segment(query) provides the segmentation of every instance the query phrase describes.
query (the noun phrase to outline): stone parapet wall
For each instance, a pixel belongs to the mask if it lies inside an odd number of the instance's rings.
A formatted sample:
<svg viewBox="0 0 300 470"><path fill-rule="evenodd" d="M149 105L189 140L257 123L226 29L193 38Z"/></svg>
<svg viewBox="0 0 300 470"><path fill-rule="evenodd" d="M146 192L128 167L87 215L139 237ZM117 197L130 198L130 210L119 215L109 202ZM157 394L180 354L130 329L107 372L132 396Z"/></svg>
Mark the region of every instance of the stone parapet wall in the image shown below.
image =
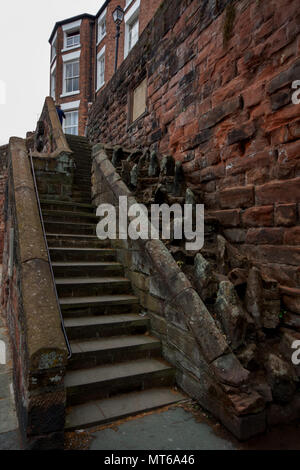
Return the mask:
<svg viewBox="0 0 300 470"><path fill-rule="evenodd" d="M7 178L7 173L8 151L8 145L0 146L0 266L2 261L4 242L4 231L5 227L4 220L4 210L5 190Z"/></svg>
<svg viewBox="0 0 300 470"><path fill-rule="evenodd" d="M165 0L131 52L89 111L89 141L123 145L130 148L140 146L156 150L160 156L169 154L182 163L189 188L202 192L202 199L207 210L220 221L228 241L239 246L251 260L282 285L294 288L300 285L299 257L300 157L300 105L292 103L292 82L300 79L300 38L299 5L297 1L272 0L267 2L254 0L225 1ZM130 93L147 76L147 112L133 124L128 123Z"/></svg>
<svg viewBox="0 0 300 470"><path fill-rule="evenodd" d="M226 337L220 329L200 297L165 245L159 240L123 240L119 238L111 243L117 250L119 260L125 268L125 274L130 280L144 310L150 316L152 332L161 339L163 346L163 355L176 369L176 377L178 385L191 396L198 400L201 405L215 415L238 439L246 439L266 429L267 423L267 414L263 398L249 384L249 373L243 366L229 345ZM127 197L129 207L137 202L113 166L103 145L98 144L93 148L92 181L92 196L94 205L111 204L118 208L120 195Z"/></svg>
<svg viewBox="0 0 300 470"><path fill-rule="evenodd" d="M73 154L67 143L66 138L63 132L56 109L53 98L47 97L45 100L44 106L39 120L37 124L37 128L28 143L33 151L33 156L48 156L54 158L63 153L70 155Z"/></svg>
<svg viewBox="0 0 300 470"><path fill-rule="evenodd" d="M29 136L26 142L28 150L31 151L36 175L39 193L42 199L49 197L52 199L69 200L72 193L72 189L74 172L74 161L72 157L73 152L70 149L60 123L53 99L47 96L42 112L41 116L38 122L36 131Z"/></svg>
<svg viewBox="0 0 300 470"><path fill-rule="evenodd" d="M22 434L24 447L34 449L62 448L66 397L64 385L64 378L68 352L62 331L60 317L45 242L43 235L31 170L29 157L24 139L11 138L9 148L9 170L5 203L5 242L3 260L3 273L1 291L1 307L7 320L12 348L14 375L14 384L19 421Z"/></svg>

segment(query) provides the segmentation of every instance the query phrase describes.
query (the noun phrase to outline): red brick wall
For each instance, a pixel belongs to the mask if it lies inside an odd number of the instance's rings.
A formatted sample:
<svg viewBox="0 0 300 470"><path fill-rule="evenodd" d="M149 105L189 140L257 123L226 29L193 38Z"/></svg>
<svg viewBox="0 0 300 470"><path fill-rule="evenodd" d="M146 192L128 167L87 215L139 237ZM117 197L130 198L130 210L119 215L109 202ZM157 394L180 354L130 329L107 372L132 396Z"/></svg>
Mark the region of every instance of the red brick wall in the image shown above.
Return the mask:
<svg viewBox="0 0 300 470"><path fill-rule="evenodd" d="M80 74L80 86L79 84L80 93L69 97L60 98L63 91L63 61L62 56L65 54L79 50L80 49L73 49L67 52L62 53L64 37L62 27L59 27L57 33L57 49L56 84L56 101L62 104L80 100L79 117L79 134L84 136L88 111L88 103L93 101L95 85L95 80L93 72L95 65L95 31L94 22L86 18L82 20L80 31L81 37Z"/></svg>
<svg viewBox="0 0 300 470"><path fill-rule="evenodd" d="M106 49L105 54L106 63L105 66L105 83L108 83L114 74L115 58L115 43L116 27L112 15L115 8L119 5L125 9L125 0L111 0L107 6L106 25L107 34L97 46L97 19L83 18L80 30L81 38L80 77L80 93L74 96L61 98L63 87L63 64L62 55L67 53L60 53L64 46L63 42L64 40L62 26L59 26L57 30L56 87L56 101L62 104L80 100L79 117L79 135L84 135L86 127L88 112L88 104L94 101L96 94L96 55L95 51L99 52L105 44ZM153 16L160 4L162 0L141 0L140 13L140 35ZM119 44L118 67L124 59L124 32L125 28L123 20L121 27L121 34ZM126 12L135 4L134 0L129 6ZM72 49L70 52L76 51L76 49Z"/></svg>
<svg viewBox="0 0 300 470"><path fill-rule="evenodd" d="M141 0L140 8L139 27L140 34L143 32L146 27L153 17L157 9L158 9L162 2L162 0Z"/></svg>
<svg viewBox="0 0 300 470"><path fill-rule="evenodd" d="M125 9L126 0L111 0L107 7L106 22L106 27L107 31L106 35L97 47L97 54L105 44L106 49L105 54L106 58L105 77L105 83L108 83L114 74L115 60L115 45L116 27L112 15L113 12L118 5ZM161 3L161 0L141 0L139 16L139 34L141 35L145 28L153 17L157 9ZM123 20L121 25L120 34L118 60L118 68L124 60L125 25ZM125 14L134 6L135 2L134 0L125 11Z"/></svg>
<svg viewBox="0 0 300 470"><path fill-rule="evenodd" d="M222 223L226 237L231 241L240 245L255 261L267 265L270 274L286 285L300 285L300 230L299 223L300 199L300 105L294 105L291 101L293 80L300 80L300 14L298 0L245 1L234 1L235 9L227 7L228 1L208 2L185 0L166 0L142 36L139 42L92 107L89 120L89 137L92 142L100 141L134 147L141 145L157 149L160 154L170 153L178 160L182 161L189 187L202 190L206 209L214 213ZM148 114L132 126L127 128L128 102L128 91L140 83L146 73L148 80Z"/></svg>
<svg viewBox="0 0 300 470"><path fill-rule="evenodd" d="M105 83L108 83L114 73L115 59L115 46L116 42L115 38L116 34L116 26L113 20L112 14L115 8L119 5L123 8L125 7L125 0L111 0L107 7L106 22L106 36L97 47L97 54L105 44ZM124 21L121 26L121 34L119 42L118 65L121 63L124 57Z"/></svg>

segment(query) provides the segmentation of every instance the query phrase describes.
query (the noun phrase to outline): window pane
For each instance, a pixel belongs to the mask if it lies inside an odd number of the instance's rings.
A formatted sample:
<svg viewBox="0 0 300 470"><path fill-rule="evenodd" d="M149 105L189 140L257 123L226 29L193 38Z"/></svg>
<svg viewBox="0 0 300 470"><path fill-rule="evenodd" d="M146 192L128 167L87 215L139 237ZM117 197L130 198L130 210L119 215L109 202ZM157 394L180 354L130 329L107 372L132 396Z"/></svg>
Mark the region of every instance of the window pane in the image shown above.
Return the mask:
<svg viewBox="0 0 300 470"><path fill-rule="evenodd" d="M99 21L98 32L98 39L101 40L104 36L106 33L106 19L103 19L100 23Z"/></svg>
<svg viewBox="0 0 300 470"><path fill-rule="evenodd" d="M73 79L73 91L75 91L79 90L79 79L77 78L75 79Z"/></svg>
<svg viewBox="0 0 300 470"><path fill-rule="evenodd" d="M98 59L98 77L97 84L98 88L104 84L105 80L105 57L104 55L99 58Z"/></svg>
<svg viewBox="0 0 300 470"><path fill-rule="evenodd" d="M79 77L79 62L77 62L73 64L73 77Z"/></svg>
<svg viewBox="0 0 300 470"><path fill-rule="evenodd" d="M139 36L139 22L138 17L129 27L129 50L131 50L138 40Z"/></svg>
<svg viewBox="0 0 300 470"><path fill-rule="evenodd" d="M64 124L64 132L67 134L78 135L78 111L71 111L65 113L66 117Z"/></svg>
<svg viewBox="0 0 300 470"><path fill-rule="evenodd" d="M79 45L80 41L80 34L77 30L76 32L72 32L67 34L66 42L66 46L67 48L77 46L75 45Z"/></svg>
<svg viewBox="0 0 300 470"><path fill-rule="evenodd" d="M66 78L71 78L72 76L72 64L66 64Z"/></svg>
<svg viewBox="0 0 300 470"><path fill-rule="evenodd" d="M66 90L64 90L68 93L79 90L79 61L75 61L75 62L66 63L65 66L65 77L66 81L65 86Z"/></svg>

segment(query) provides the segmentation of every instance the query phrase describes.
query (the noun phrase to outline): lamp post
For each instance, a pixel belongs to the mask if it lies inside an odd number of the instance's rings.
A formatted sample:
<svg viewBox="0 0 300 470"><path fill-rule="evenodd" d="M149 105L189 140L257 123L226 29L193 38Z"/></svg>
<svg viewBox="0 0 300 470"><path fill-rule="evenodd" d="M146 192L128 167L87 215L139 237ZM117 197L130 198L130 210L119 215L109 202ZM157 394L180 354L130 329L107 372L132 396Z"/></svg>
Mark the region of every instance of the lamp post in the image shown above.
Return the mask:
<svg viewBox="0 0 300 470"><path fill-rule="evenodd" d="M115 60L115 72L117 71L118 59L119 40L120 36L120 26L122 22L124 17L124 13L123 9L119 6L117 6L112 15L113 17L113 19L116 25L116 41Z"/></svg>

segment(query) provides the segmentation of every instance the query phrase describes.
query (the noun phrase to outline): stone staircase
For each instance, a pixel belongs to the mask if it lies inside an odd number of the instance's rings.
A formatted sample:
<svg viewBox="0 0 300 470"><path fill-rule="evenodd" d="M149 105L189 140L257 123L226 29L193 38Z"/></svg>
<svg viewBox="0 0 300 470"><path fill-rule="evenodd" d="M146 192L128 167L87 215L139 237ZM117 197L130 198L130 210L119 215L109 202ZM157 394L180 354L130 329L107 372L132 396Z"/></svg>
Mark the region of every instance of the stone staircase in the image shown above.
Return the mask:
<svg viewBox="0 0 300 470"><path fill-rule="evenodd" d="M175 389L175 370L161 358L161 342L149 334L149 319L141 311L138 298L133 294L130 281L124 277L124 268L116 259L116 252L111 247L109 241L100 241L96 236L96 227L97 219L94 208L91 203L91 150L85 138L72 136L67 136L68 143L73 152L76 165L73 196L71 201L58 201L48 198L41 201L43 216L54 274L67 334L71 345L73 355L69 363L65 382L67 390L67 409L66 430L80 429L111 422L115 420L178 402L186 398Z"/></svg>

